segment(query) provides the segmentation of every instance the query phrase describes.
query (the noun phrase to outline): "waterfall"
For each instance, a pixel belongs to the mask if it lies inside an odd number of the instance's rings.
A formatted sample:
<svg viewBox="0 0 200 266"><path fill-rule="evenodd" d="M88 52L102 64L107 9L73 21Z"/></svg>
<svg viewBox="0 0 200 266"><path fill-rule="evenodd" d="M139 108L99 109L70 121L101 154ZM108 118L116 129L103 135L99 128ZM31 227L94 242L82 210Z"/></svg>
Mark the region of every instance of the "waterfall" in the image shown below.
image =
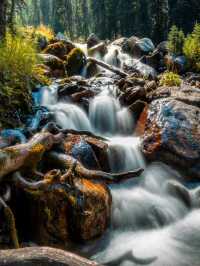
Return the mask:
<svg viewBox="0 0 200 266"><path fill-rule="evenodd" d="M180 176L169 168L164 165L159 163L150 165L146 163L140 150L140 138L134 136L134 122L131 114L127 108L122 107L117 99L115 86L110 84L109 78L107 84L97 78L96 83L99 93L95 98L89 101L89 110L87 114L81 107L70 102L57 101L57 90L58 86L56 83L49 87L43 88L41 104L47 107L54 115L55 120L57 124L64 128L70 128L80 130L88 130L96 134L102 135L108 139L108 159L111 171L114 172L129 171L141 167L145 169L144 174L140 177L124 183L110 186L113 200L112 209L111 225L109 230L104 236L102 240L98 240L90 245L84 245L82 252L90 256L101 264L119 266L132 266L141 265L164 266L188 266L190 265L199 266L200 256L200 212L193 207L186 204L186 201L191 199L197 203L198 199L192 199L196 194L185 188L186 192L177 190L176 194L171 194L168 188L168 182L175 181L179 183Z"/></svg>

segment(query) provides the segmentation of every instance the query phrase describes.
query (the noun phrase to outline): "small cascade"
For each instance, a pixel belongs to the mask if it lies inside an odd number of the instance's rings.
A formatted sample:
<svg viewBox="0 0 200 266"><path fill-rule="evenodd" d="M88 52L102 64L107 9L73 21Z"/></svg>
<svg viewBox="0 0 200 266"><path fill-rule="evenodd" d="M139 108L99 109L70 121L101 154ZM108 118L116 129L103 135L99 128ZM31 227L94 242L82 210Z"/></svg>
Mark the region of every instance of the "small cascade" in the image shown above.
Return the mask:
<svg viewBox="0 0 200 266"><path fill-rule="evenodd" d="M135 137L112 137L114 138L110 138L109 145L108 155L110 167L113 172L118 172L129 171L140 167L144 168L145 166L145 162L140 150L139 145L140 147L140 139Z"/></svg>

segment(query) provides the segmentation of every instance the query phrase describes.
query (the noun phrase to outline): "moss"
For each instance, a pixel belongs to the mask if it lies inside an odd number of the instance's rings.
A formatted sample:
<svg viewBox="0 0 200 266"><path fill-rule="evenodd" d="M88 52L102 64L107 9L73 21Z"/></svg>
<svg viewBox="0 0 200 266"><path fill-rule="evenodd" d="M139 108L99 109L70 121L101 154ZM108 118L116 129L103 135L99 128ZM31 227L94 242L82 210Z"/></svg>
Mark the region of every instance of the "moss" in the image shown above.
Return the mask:
<svg viewBox="0 0 200 266"><path fill-rule="evenodd" d="M18 248L20 247L19 244L17 232L16 228L15 219L12 211L9 207L5 207L4 209L4 213L7 224L7 225L10 235L11 240L14 248Z"/></svg>
<svg viewBox="0 0 200 266"><path fill-rule="evenodd" d="M73 44L69 42L59 41L60 42L56 42L47 46L47 47L43 52L47 54L51 54L56 56L61 59L64 60L67 55L74 47L74 45Z"/></svg>
<svg viewBox="0 0 200 266"><path fill-rule="evenodd" d="M75 75L79 75L82 69L86 64L86 57L83 51L79 48L74 48L68 55L66 59L66 67L68 75L71 76Z"/></svg>
<svg viewBox="0 0 200 266"><path fill-rule="evenodd" d="M181 79L179 75L172 72L165 72L161 77L160 81L160 85L163 86L180 86L181 84Z"/></svg>

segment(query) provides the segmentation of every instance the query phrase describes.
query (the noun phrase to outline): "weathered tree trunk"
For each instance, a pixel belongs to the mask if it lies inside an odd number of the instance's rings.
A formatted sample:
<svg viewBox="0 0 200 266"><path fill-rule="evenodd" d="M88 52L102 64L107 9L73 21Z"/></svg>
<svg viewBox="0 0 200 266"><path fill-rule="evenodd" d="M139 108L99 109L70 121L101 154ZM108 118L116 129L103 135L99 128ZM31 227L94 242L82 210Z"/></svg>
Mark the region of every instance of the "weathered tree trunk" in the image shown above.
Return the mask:
<svg viewBox="0 0 200 266"><path fill-rule="evenodd" d="M4 38L6 33L6 16L7 4L7 0L1 0L0 3L0 40Z"/></svg>
<svg viewBox="0 0 200 266"><path fill-rule="evenodd" d="M0 251L0 265L3 266L100 266L100 265L96 263L83 258L71 253L56 249L45 247L35 247L31 248L27 248L14 250L8 250Z"/></svg>
<svg viewBox="0 0 200 266"><path fill-rule="evenodd" d="M124 78L125 78L129 75L128 74L118 68L117 68L106 63L102 61L98 60L94 58L88 57L87 60L89 62L95 63L96 64L116 74Z"/></svg>

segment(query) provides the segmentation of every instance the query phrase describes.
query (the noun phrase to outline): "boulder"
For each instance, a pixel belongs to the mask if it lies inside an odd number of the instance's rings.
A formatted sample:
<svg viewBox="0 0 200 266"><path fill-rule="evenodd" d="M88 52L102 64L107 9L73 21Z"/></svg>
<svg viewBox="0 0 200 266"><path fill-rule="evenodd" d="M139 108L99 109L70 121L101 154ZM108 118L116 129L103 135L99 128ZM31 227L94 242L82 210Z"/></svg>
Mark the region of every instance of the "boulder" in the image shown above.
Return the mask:
<svg viewBox="0 0 200 266"><path fill-rule="evenodd" d="M106 143L99 139L85 135L82 135L82 136L70 134L66 139L65 144L65 152L70 155L79 160L86 168L91 169L107 170L108 169L108 165L107 150L108 146Z"/></svg>
<svg viewBox="0 0 200 266"><path fill-rule="evenodd" d="M44 49L43 53L47 54L51 54L61 59L61 60L65 60L67 54L74 48L76 47L70 42L68 41L60 41L49 45Z"/></svg>
<svg viewBox="0 0 200 266"><path fill-rule="evenodd" d="M83 70L84 66L86 66L86 57L83 51L79 48L75 48L71 50L71 52L67 55L66 62L66 66L67 72L69 76L78 75L80 75L82 70Z"/></svg>
<svg viewBox="0 0 200 266"><path fill-rule="evenodd" d="M145 100L146 98L146 92L144 88L139 86L135 86L137 87L130 87L126 89L125 93L121 94L123 95L119 97L121 98L119 98L121 103L126 105L130 105L134 103L135 101L140 100Z"/></svg>
<svg viewBox="0 0 200 266"><path fill-rule="evenodd" d="M51 76L57 78L65 76L65 67L63 61L57 57L53 55L49 54L39 54L39 57L45 65L47 65L51 70Z"/></svg>
<svg viewBox="0 0 200 266"><path fill-rule="evenodd" d="M100 43L100 41L98 37L93 33L91 34L90 35L87 40L87 48L89 49L96 45Z"/></svg>
<svg viewBox="0 0 200 266"><path fill-rule="evenodd" d="M122 48L123 51L130 54L134 57L139 58L144 55L146 55L154 51L155 47L151 40L148 38L139 39L138 37L132 36L132 37L128 39L123 43Z"/></svg>
<svg viewBox="0 0 200 266"><path fill-rule="evenodd" d="M157 76L157 71L152 67L148 65L141 62L140 60L133 59L131 60L130 60L125 63L124 62L123 69L124 71L130 74L137 73L140 75L138 76L147 77L145 78L155 79Z"/></svg>
<svg viewBox="0 0 200 266"><path fill-rule="evenodd" d="M23 240L45 246L58 247L62 249L70 248L74 242L88 241L102 235L109 225L111 214L111 195L108 189L104 184L100 184L74 176L69 176L72 180L73 184L67 184L69 183L53 185L48 189L44 191L17 190L17 198L13 197L14 204L15 204L17 227L19 235Z"/></svg>
<svg viewBox="0 0 200 266"><path fill-rule="evenodd" d="M117 39L112 42L111 45L116 45L122 47L127 40L127 38L123 37L118 39Z"/></svg>
<svg viewBox="0 0 200 266"><path fill-rule="evenodd" d="M173 55L166 55L164 58L164 62L166 66L170 71L174 71L178 73L183 73L186 69L187 60L186 60L185 56L179 56L177 57Z"/></svg>
<svg viewBox="0 0 200 266"><path fill-rule="evenodd" d="M176 96L172 89L170 94L164 96L165 98L158 99L151 102L147 109L143 111L144 113L142 117L144 126L142 149L144 154L150 160L157 160L162 161L177 168L181 171L184 176L193 179L200 179L200 126L199 128L200 120L200 114L199 101L200 98L196 99L191 96L187 93L179 95L176 88L173 89L176 90ZM192 105L195 103L196 106Z"/></svg>

